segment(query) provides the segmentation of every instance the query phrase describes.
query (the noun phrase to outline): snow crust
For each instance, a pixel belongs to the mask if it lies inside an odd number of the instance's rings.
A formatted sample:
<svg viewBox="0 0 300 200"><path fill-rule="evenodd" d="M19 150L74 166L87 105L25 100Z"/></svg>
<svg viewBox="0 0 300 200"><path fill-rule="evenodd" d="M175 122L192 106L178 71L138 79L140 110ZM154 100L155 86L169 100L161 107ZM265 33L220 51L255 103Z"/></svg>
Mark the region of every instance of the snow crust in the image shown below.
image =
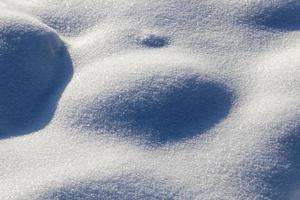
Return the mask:
<svg viewBox="0 0 300 200"><path fill-rule="evenodd" d="M244 1L232 0L88 0L84 1L76 0L0 0L0 189L0 199L6 200L153 199L270 200L300 200L300 139L299 135L300 99L300 34L300 3L296 0L275 0L271 1L255 0Z"/></svg>

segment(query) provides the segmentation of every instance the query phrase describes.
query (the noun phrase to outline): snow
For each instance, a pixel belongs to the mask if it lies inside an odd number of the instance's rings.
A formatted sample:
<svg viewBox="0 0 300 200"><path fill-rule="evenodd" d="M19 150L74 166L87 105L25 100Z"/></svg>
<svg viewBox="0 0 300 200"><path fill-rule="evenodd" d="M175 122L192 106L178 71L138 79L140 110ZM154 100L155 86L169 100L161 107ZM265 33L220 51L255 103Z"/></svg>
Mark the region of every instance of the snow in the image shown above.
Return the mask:
<svg viewBox="0 0 300 200"><path fill-rule="evenodd" d="M254 0L245 1L231 0L134 0L128 1L101 0L62 0L0 0L0 7L0 161L0 199L7 200L78 199L178 199L299 200L300 170L300 155L299 118L300 114L299 27L299 4L297 0L276 0L272 1Z"/></svg>
<svg viewBox="0 0 300 200"><path fill-rule="evenodd" d="M8 12L0 16L1 32L0 60L1 70L1 85L0 116L1 126L0 124L1 137L9 137L13 135L29 133L37 130L39 127L48 122L53 114L55 105L54 101L58 101L58 94L55 95L51 94L60 89L62 84L66 82L66 79L70 78L71 68L70 63L71 61L67 52L66 48L55 31L37 20L30 17ZM44 111L48 106L48 112ZM52 103L48 102L52 98Z"/></svg>

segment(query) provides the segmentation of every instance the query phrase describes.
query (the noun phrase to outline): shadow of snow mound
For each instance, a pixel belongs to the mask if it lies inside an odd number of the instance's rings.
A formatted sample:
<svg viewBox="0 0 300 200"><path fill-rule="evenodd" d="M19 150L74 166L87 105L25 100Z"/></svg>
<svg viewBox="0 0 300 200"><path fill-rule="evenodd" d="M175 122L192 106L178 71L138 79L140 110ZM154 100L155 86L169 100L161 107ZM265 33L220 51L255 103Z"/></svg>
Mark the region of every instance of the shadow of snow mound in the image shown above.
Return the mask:
<svg viewBox="0 0 300 200"><path fill-rule="evenodd" d="M47 124L51 119L56 103L61 92L68 81L72 73L72 64L65 46L56 33L49 28L35 21L20 19L17 17L12 19L0 18L0 78L0 92L1 96L0 101L0 137L8 137L27 133L38 130Z"/></svg>
<svg viewBox="0 0 300 200"><path fill-rule="evenodd" d="M298 1L292 1L287 3L281 4L280 5L265 9L264 11L255 17L255 20L258 25L261 25L268 28L276 29L284 31L296 31L300 29L300 2Z"/></svg>
<svg viewBox="0 0 300 200"><path fill-rule="evenodd" d="M298 124L297 127L285 131L286 135L278 140L279 146L279 150L278 157L283 158L281 163L278 164L274 170L272 170L272 176L268 175L270 174L265 175L265 180L269 182L272 187L273 191L267 195L271 199L286 200L284 199L295 200L300 198L299 193L300 161L300 153L299 155L300 147L300 136L299 138L300 128ZM295 195L299 195L296 197Z"/></svg>
<svg viewBox="0 0 300 200"><path fill-rule="evenodd" d="M257 168L253 167L253 164L248 163L249 166L251 166L249 171L247 179L252 180L254 187L253 193L262 195L265 199L288 200L294 200L299 199L298 192L299 188L300 164L300 153L299 155L300 147L299 132L291 133L295 130L287 131L285 129L285 136L276 139L276 143L274 143L275 140L269 143L268 148L264 151L270 151L264 155L260 159L261 165L266 165L263 167L258 167L257 163L253 162ZM290 135L286 135L287 132Z"/></svg>
<svg viewBox="0 0 300 200"><path fill-rule="evenodd" d="M90 182L86 181L75 184L68 185L51 191L36 198L36 200L84 200L98 200L102 199L109 200L117 200L121 199L126 200L134 200L145 199L149 200L168 199L168 200L175 199L179 199L180 195L183 196L178 185L174 184L168 183L168 180L164 180L161 178L153 178L138 176L131 176L119 177L113 177L107 180L101 181L92 181Z"/></svg>
<svg viewBox="0 0 300 200"><path fill-rule="evenodd" d="M164 75L155 75L139 80L134 81L127 87L117 91L106 97L100 96L94 100L82 110L77 122L82 127L95 130L105 130L119 132L124 132L126 134L144 138L152 143L163 143L176 141L194 136L212 127L225 117L228 113L232 105L233 95L225 85L209 80L203 80L198 75L180 74L170 74Z"/></svg>

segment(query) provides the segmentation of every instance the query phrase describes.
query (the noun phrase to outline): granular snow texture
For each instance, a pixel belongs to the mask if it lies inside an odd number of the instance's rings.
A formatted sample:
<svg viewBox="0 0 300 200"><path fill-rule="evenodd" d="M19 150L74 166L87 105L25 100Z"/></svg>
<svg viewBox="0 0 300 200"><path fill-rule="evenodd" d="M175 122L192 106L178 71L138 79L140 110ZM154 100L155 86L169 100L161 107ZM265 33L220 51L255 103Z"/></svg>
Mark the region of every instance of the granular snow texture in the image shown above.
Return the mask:
<svg viewBox="0 0 300 200"><path fill-rule="evenodd" d="M129 200L150 199L187 200L191 199L208 200L300 200L300 63L300 0L250 0L246 1L232 0L70 0L0 0L0 200L111 200L124 199Z"/></svg>

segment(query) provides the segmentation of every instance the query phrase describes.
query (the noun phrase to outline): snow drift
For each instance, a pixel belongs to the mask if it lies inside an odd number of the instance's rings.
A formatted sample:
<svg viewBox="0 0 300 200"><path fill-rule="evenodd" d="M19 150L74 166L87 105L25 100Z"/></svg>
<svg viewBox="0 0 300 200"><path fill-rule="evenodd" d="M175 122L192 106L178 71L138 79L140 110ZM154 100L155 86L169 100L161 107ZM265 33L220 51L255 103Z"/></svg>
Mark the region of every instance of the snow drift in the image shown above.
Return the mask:
<svg viewBox="0 0 300 200"><path fill-rule="evenodd" d="M0 199L9 200L50 199L179 199L294 200L299 199L300 155L299 118L300 114L299 27L299 4L297 0L276 0L272 1L254 0L247 1L229 0L156 0L150 1L140 0L124 1L102 0L72 1L52 0L28 1L0 0L0 7L0 181Z"/></svg>

